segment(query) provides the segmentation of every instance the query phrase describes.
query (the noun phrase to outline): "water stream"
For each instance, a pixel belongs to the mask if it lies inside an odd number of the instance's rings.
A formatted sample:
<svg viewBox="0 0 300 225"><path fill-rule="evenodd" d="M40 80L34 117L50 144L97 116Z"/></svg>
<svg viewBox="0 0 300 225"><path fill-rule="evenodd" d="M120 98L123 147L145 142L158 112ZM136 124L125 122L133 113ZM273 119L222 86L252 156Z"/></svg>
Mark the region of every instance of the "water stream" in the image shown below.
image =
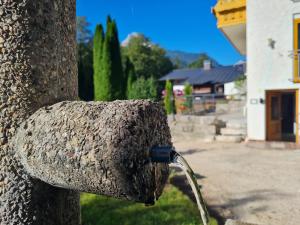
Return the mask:
<svg viewBox="0 0 300 225"><path fill-rule="evenodd" d="M199 187L194 173L187 162L179 153L175 152L175 154L173 157L172 165L174 165L176 167L181 168L184 172L186 176L194 194L197 202L198 208L200 212L201 217L203 224L204 225L209 225L210 219L204 200L200 191L200 187Z"/></svg>

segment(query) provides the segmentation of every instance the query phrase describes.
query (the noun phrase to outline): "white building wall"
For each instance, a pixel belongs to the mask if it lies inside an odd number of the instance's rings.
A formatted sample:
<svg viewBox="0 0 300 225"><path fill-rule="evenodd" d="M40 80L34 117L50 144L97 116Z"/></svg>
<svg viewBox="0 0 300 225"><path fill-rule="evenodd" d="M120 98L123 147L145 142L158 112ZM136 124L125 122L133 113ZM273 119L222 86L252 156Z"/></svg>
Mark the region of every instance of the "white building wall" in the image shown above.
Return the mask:
<svg viewBox="0 0 300 225"><path fill-rule="evenodd" d="M226 83L224 86L224 92L225 96L229 96L239 94L239 90L235 87L235 83L233 82L229 82L231 83Z"/></svg>
<svg viewBox="0 0 300 225"><path fill-rule="evenodd" d="M247 104L248 126L248 138L251 140L266 140L266 107L264 103L260 103L260 99L265 100L266 90L287 89L300 89L300 84L293 83L293 61L290 54L293 49L293 19L296 17L300 18L300 2L296 3L290 0L247 0L247 64L248 86L248 100ZM273 50L269 45L269 40L275 40L275 46Z"/></svg>
<svg viewBox="0 0 300 225"><path fill-rule="evenodd" d="M184 85L174 85L173 87L173 91L183 91L184 89Z"/></svg>

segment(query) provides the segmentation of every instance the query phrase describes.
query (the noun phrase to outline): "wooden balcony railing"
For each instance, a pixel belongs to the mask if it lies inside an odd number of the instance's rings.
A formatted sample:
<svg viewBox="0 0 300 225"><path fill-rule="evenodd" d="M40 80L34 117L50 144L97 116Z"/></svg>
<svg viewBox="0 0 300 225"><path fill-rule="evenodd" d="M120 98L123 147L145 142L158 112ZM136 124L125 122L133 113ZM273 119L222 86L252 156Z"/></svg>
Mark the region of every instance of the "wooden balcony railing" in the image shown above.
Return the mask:
<svg viewBox="0 0 300 225"><path fill-rule="evenodd" d="M222 28L222 27L235 25L239 24L246 23L246 0L219 0L215 7L213 9L213 13L214 13L218 20L218 28Z"/></svg>

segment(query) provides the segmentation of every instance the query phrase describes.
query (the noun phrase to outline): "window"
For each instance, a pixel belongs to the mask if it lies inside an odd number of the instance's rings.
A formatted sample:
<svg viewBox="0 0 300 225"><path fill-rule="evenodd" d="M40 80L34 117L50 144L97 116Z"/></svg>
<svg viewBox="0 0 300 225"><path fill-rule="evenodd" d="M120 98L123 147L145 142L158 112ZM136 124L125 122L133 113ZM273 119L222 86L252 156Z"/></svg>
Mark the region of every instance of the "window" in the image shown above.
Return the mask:
<svg viewBox="0 0 300 225"><path fill-rule="evenodd" d="M300 82L300 62L299 58L300 54L300 19L295 19L294 22L294 82Z"/></svg>
<svg viewBox="0 0 300 225"><path fill-rule="evenodd" d="M271 99L271 120L279 120L280 118L280 112L279 110L280 108L279 101L280 103L279 98L278 96L272 96Z"/></svg>

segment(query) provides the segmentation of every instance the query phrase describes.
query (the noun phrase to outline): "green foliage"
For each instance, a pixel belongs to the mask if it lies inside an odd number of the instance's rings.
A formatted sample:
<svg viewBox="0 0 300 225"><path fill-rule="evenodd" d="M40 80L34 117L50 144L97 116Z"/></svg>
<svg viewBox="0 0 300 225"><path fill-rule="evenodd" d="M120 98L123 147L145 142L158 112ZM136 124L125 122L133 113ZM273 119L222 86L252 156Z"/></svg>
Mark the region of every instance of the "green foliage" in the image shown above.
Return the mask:
<svg viewBox="0 0 300 225"><path fill-rule="evenodd" d="M78 43L77 47L78 51L78 57L77 61L78 65L78 80L79 96L81 100L88 101L92 101L94 98L93 76L93 52L91 43Z"/></svg>
<svg viewBox="0 0 300 225"><path fill-rule="evenodd" d="M136 77L135 70L133 65L129 59L128 57L125 57L124 73L126 78L127 78L127 86L126 93L127 99L130 99L130 96L132 92L132 89L133 85L137 78Z"/></svg>
<svg viewBox="0 0 300 225"><path fill-rule="evenodd" d="M105 35L103 47L102 51L101 64L101 72L99 78L99 93L96 94L96 88L95 90L95 96L97 97L96 100L107 101L112 101L113 97L112 92L113 94L112 85L112 58L111 51L112 45L111 41L112 37L112 33L111 20L109 16L107 19L107 30ZM95 86L96 87L96 83Z"/></svg>
<svg viewBox="0 0 300 225"><path fill-rule="evenodd" d="M111 100L122 99L126 99L126 94L127 80L126 76L123 72L122 60L121 53L120 44L118 36L118 31L117 27L116 22L114 19L111 24L111 29L112 34L111 38L111 51L112 71L112 76L111 83L112 81L113 94L112 92L113 99Z"/></svg>
<svg viewBox="0 0 300 225"><path fill-rule="evenodd" d="M167 80L165 88L166 93L165 94L164 103L165 109L168 115L173 114L174 112L174 104L173 97L174 99L173 92L173 86L171 82Z"/></svg>
<svg viewBox="0 0 300 225"><path fill-rule="evenodd" d="M146 99L157 100L157 84L156 80L152 77L148 79L143 78L145 77L139 77L141 78L137 78L137 80L133 82L129 91L128 92L128 99Z"/></svg>
<svg viewBox="0 0 300 225"><path fill-rule="evenodd" d="M191 200L176 188L174 186L168 185L165 189L164 193L154 206L146 207L143 204L114 199L109 197L100 196L89 194L81 194L82 224L87 225L117 225L121 224L126 225L181 225L202 225L197 207ZM217 225L217 223L214 219L210 225Z"/></svg>
<svg viewBox="0 0 300 225"><path fill-rule="evenodd" d="M243 88L246 82L247 78L245 75L241 75L238 79L236 79L234 83L235 83L235 87L239 90Z"/></svg>
<svg viewBox="0 0 300 225"><path fill-rule="evenodd" d="M168 57L167 58L165 50L154 44L150 40L150 39L142 35L138 36L132 37L128 44L128 46L124 47L124 53L128 56L130 60L133 64L136 72L137 77L144 77L147 79L153 77L157 79L173 70L173 66L172 63Z"/></svg>
<svg viewBox="0 0 300 225"><path fill-rule="evenodd" d="M158 96L157 88L158 88L157 84L157 80L153 77L152 77L148 79L147 78L148 88L149 95L151 100L157 100Z"/></svg>
<svg viewBox="0 0 300 225"><path fill-rule="evenodd" d="M165 50L151 42L150 39L140 34L140 35L132 37L129 41L128 45L125 47L123 47L123 54L129 58L133 65L135 70L135 74L138 79L142 77L146 80L153 78L155 82L156 98L157 98L159 91L163 89L160 83L156 82L160 77L168 73L173 70L173 64L167 56ZM143 81L143 79L136 85L140 86ZM134 93L134 98L140 98L141 95L136 96ZM147 97L153 99L153 94ZM150 92L155 89L152 87ZM141 97L145 98L144 93Z"/></svg>
<svg viewBox="0 0 300 225"><path fill-rule="evenodd" d="M190 84L186 82L184 86L184 92L185 96L189 96L192 95L193 88Z"/></svg>
<svg viewBox="0 0 300 225"><path fill-rule="evenodd" d="M104 37L104 33L102 25L98 24L96 27L94 38L94 43L93 58L94 78L94 90L95 100L102 100L102 84L103 86L102 79L102 61L103 47Z"/></svg>
<svg viewBox="0 0 300 225"><path fill-rule="evenodd" d="M199 58L194 62L189 65L188 67L191 68L203 68L204 66L204 61L206 60L210 60L209 56L206 54L201 54Z"/></svg>
<svg viewBox="0 0 300 225"><path fill-rule="evenodd" d="M120 45L118 37L118 32L116 22L111 20L111 19L108 15L107 20L107 28L103 42L103 36L104 36L102 27L98 25L98 32L96 27L95 39L94 39L98 46L94 46L94 57L98 61L94 60L95 85L95 99L102 101L112 101L118 99L126 99L126 92L127 80L123 72L122 62L120 49Z"/></svg>
<svg viewBox="0 0 300 225"><path fill-rule="evenodd" d="M184 86L184 92L185 102L182 104L190 111L192 109L193 105L193 95L192 97L193 88L190 84L186 82Z"/></svg>

